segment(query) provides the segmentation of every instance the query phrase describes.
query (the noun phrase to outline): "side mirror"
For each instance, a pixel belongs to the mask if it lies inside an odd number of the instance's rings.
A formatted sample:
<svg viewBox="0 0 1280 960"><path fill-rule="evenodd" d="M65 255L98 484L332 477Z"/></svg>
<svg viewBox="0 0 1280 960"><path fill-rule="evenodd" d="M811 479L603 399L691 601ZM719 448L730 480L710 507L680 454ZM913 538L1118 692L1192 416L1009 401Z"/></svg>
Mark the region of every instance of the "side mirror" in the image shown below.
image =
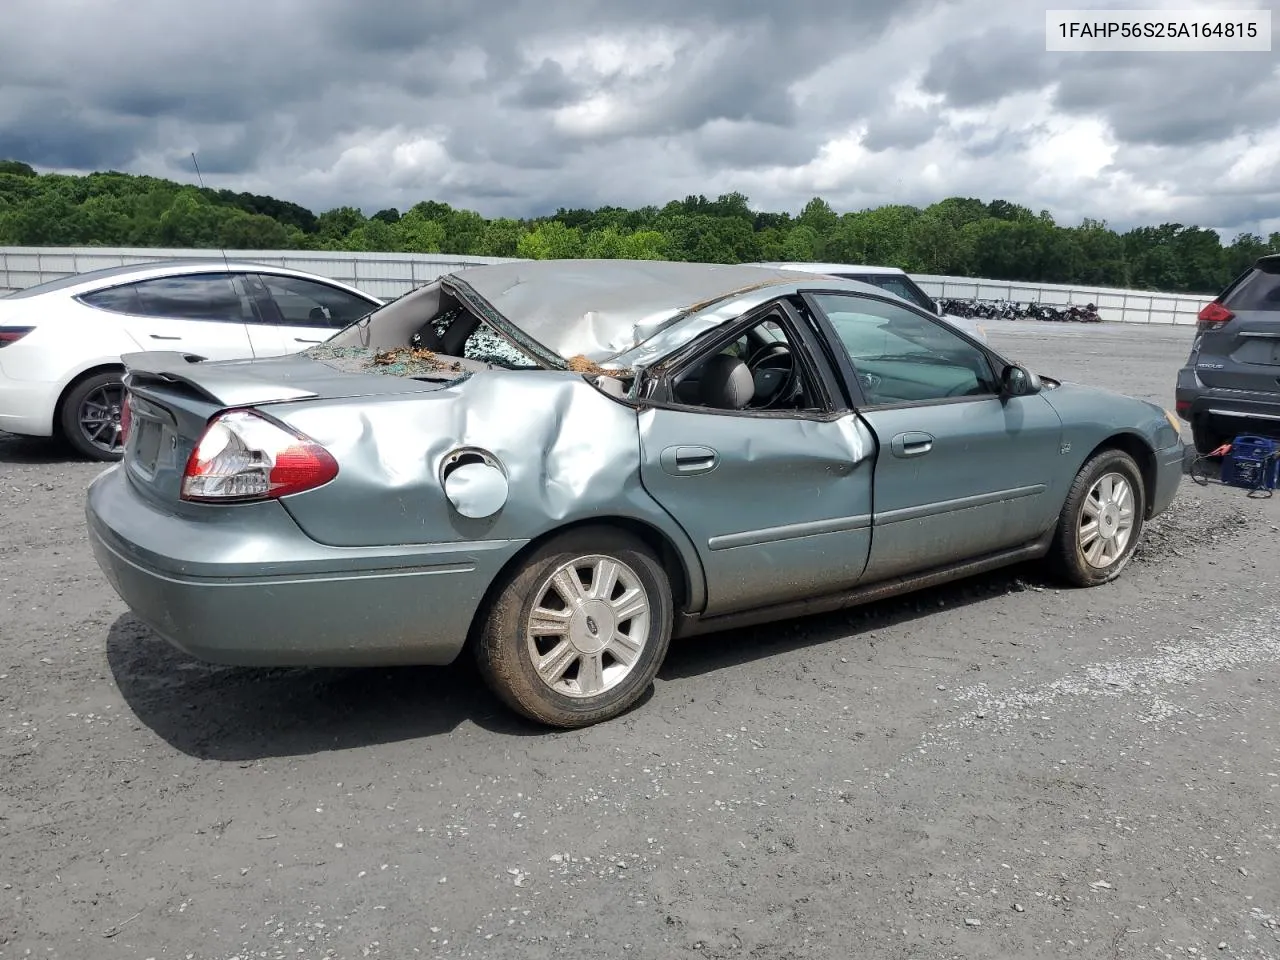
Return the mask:
<svg viewBox="0 0 1280 960"><path fill-rule="evenodd" d="M941 301L935 301L934 306L936 315L941 318L946 316L945 307Z"/></svg>
<svg viewBox="0 0 1280 960"><path fill-rule="evenodd" d="M1002 397L1014 397L1030 395L1040 392L1041 387L1040 379L1034 374L1019 365L1009 365L1003 369L1000 380Z"/></svg>

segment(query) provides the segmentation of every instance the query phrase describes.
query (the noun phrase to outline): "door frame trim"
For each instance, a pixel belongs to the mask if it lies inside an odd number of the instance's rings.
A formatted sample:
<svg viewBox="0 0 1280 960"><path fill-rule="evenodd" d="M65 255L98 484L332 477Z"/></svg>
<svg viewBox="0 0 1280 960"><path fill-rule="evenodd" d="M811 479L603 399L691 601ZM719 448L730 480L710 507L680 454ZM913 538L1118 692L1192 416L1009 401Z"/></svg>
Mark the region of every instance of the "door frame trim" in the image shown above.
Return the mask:
<svg viewBox="0 0 1280 960"><path fill-rule="evenodd" d="M709 539L707 545L711 551L717 551L811 537L820 535L866 529L872 526L872 514L850 516L788 524L716 536Z"/></svg>
<svg viewBox="0 0 1280 960"><path fill-rule="evenodd" d="M878 526L930 517L960 510L983 506L998 502L1022 499L1039 495L1048 489L1047 484L1041 483L1015 488L996 491L943 501L938 501L911 507L902 508L875 515L874 525Z"/></svg>

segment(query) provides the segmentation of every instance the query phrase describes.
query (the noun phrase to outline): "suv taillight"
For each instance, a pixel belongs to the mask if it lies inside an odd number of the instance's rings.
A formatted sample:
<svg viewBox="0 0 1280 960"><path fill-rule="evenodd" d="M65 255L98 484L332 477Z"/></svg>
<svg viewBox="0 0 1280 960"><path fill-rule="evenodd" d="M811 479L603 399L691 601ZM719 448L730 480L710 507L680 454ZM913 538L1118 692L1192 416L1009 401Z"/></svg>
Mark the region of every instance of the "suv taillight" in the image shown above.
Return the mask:
<svg viewBox="0 0 1280 960"><path fill-rule="evenodd" d="M1215 301L1208 304L1199 312L1197 319L1197 332L1202 333L1217 330L1224 326L1234 318L1233 313Z"/></svg>
<svg viewBox="0 0 1280 960"><path fill-rule="evenodd" d="M181 486L181 499L200 502L241 502L277 498L317 488L331 481L338 473L337 461L319 444L257 413L246 410L234 410L219 415L211 421L188 459Z"/></svg>
<svg viewBox="0 0 1280 960"><path fill-rule="evenodd" d="M30 326L0 326L0 348L5 347L21 339L32 331L34 328Z"/></svg>

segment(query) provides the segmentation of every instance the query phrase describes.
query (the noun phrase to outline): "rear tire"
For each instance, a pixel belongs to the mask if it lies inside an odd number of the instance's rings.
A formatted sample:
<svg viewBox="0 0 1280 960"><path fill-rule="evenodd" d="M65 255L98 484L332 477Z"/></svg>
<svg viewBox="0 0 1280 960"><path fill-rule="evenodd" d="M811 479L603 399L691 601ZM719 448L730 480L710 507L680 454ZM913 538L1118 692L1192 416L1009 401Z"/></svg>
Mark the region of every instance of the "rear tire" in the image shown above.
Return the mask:
<svg viewBox="0 0 1280 960"><path fill-rule="evenodd" d="M667 575L654 551L637 539L611 527L578 529L556 537L534 551L507 579L496 594L476 638L475 657L486 684L508 706L525 717L557 728L580 728L611 719L629 709L649 688L669 648L673 621L672 593Z"/></svg>
<svg viewBox="0 0 1280 960"><path fill-rule="evenodd" d="M1201 418L1192 422L1191 427L1193 442L1197 452L1202 456L1210 453L1225 443L1230 439L1214 428L1212 421L1206 418Z"/></svg>
<svg viewBox="0 0 1280 960"><path fill-rule="evenodd" d="M1049 558L1056 572L1073 586L1090 587L1103 584L1115 579L1130 560L1143 531L1146 505L1146 494L1140 470L1132 456L1120 450L1102 450L1083 465L1072 484L1061 511Z"/></svg>
<svg viewBox="0 0 1280 960"><path fill-rule="evenodd" d="M119 371L106 371L83 379L68 391L58 412L59 425L63 436L76 453L89 459L107 462L122 460L123 448L120 427L120 414L124 401L123 373Z"/></svg>

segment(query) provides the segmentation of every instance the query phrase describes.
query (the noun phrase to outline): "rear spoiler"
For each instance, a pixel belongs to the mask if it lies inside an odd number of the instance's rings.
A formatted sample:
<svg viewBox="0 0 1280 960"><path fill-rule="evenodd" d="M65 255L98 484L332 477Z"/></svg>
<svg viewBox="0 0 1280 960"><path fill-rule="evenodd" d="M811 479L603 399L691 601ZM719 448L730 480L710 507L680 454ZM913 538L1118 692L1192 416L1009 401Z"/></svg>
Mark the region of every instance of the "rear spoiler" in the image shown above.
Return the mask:
<svg viewBox="0 0 1280 960"><path fill-rule="evenodd" d="M206 358L195 354L172 351L147 351L124 354L121 359L126 369L125 386L179 386L196 393L206 400L224 407L252 406L265 403L317 398L319 394L314 391L290 386L251 375L249 364L225 363L205 364Z"/></svg>

